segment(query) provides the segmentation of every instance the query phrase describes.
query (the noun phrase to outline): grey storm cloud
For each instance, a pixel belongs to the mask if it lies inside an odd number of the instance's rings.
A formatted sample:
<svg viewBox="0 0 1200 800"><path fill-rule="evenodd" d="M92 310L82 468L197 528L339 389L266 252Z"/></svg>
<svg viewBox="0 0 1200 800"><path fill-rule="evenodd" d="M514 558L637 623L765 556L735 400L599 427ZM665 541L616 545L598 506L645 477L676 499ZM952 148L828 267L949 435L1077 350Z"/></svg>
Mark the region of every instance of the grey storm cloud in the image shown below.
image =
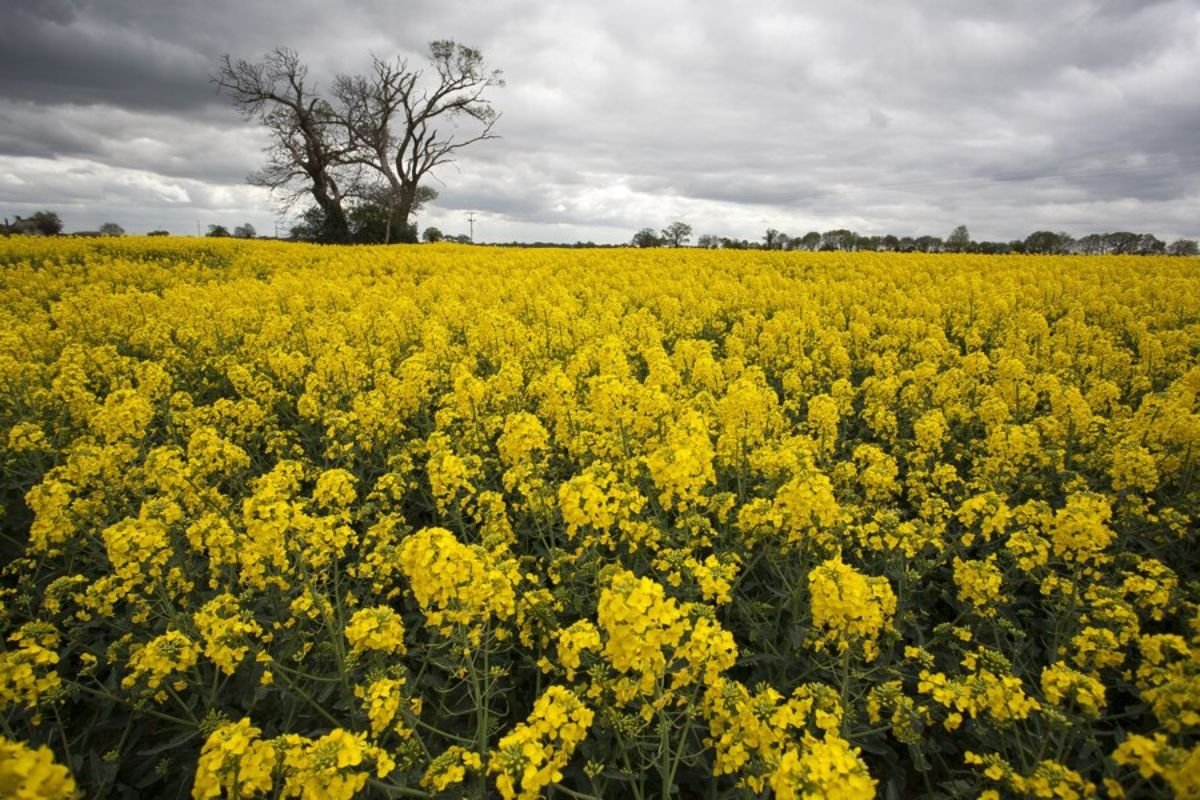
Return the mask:
<svg viewBox="0 0 1200 800"><path fill-rule="evenodd" d="M179 0L7 0L0 32L0 214L57 208L71 228L92 228L112 218L132 231L166 227L183 233L203 224L251 222L264 232L278 219L270 195L243 182L262 160L263 132L239 117L208 81L223 55L256 60L279 45L297 49L317 83L366 68L371 55L406 57L417 67L427 41L450 37L482 49L489 63L504 70L507 86L493 92L502 138L466 150L459 161L435 173L440 197L422 211L420 222L457 233L473 210L487 239L625 241L639 228L685 219L700 233L758 238L768 226L792 232L850 227L865 233L939 234L965 222L977 238L1013 238L1043 227L1086 233L1128 227L1168 236L1200 236L1200 103L1193 85L1200 68L1200 0L926 1L882 4L861 0L797 4L768 0L737 4L686 0L537 3L532 0L450 3L429 0L350 0L333 7L315 0L186 3Z"/></svg>

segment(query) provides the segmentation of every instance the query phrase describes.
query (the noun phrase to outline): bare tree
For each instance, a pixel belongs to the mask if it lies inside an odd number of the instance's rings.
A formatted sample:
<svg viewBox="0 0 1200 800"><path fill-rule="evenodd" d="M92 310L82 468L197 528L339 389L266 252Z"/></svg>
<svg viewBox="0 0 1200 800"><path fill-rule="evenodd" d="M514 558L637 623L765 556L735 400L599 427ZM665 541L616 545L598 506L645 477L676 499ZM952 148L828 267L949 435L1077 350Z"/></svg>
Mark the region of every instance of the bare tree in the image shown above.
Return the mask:
<svg viewBox="0 0 1200 800"><path fill-rule="evenodd" d="M959 224L945 240L946 249L954 253L959 253L964 252L969 248L971 240L968 228L964 225Z"/></svg>
<svg viewBox="0 0 1200 800"><path fill-rule="evenodd" d="M485 69L480 51L444 39L430 43L431 74L410 68L406 59L384 60L373 56L369 75L338 75L328 101L306 84L307 70L294 51L279 48L258 64L224 58L214 82L248 118L257 119L273 135L266 166L250 177L250 182L287 192L286 204L309 192L324 215L327 239L346 242L350 237L348 199L384 206L385 241L391 241L393 228L407 229L412 212L435 193L421 185L435 167L453 161L459 150L471 144L496 137L492 130L498 115L484 95L488 88L503 85L500 71Z"/></svg>
<svg viewBox="0 0 1200 800"><path fill-rule="evenodd" d="M247 178L250 183L283 192L282 206L289 207L304 194L310 194L324 214L327 237L333 241L348 241L349 230L343 205L346 193L341 170L353 151L344 134L344 125L333 107L306 83L308 70L294 50L278 48L257 63L223 57L219 71L212 79L218 88L230 96L235 106L247 119L255 119L268 129L272 140L266 151L267 164Z"/></svg>
<svg viewBox="0 0 1200 800"><path fill-rule="evenodd" d="M662 230L661 235L661 240L673 247L677 248L685 244L690 239L692 232L692 227L689 225L680 221L675 221Z"/></svg>
<svg viewBox="0 0 1200 800"><path fill-rule="evenodd" d="M333 92L344 111L344 122L358 163L376 172L384 181L392 218L405 227L413 210L421 202L420 185L435 167L453 161L459 150L477 142L497 138L492 129L499 116L484 94L488 88L504 85L500 70L486 70L481 52L447 39L430 43L429 59L437 76L426 82L423 71L410 69L406 59L386 61L373 56L370 76L338 76ZM461 130L459 123L469 120L475 123L469 130Z"/></svg>

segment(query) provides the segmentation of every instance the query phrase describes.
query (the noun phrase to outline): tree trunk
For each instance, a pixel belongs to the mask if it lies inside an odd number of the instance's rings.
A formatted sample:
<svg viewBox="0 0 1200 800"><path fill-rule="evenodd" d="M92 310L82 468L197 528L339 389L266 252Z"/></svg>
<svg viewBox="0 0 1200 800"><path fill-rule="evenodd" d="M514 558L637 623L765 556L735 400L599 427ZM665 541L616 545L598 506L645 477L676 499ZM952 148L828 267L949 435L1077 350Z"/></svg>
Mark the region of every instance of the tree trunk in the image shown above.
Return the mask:
<svg viewBox="0 0 1200 800"><path fill-rule="evenodd" d="M344 211L338 199L331 195L323 184L317 182L311 190L314 198L324 214L324 234L331 243L347 243L350 239L349 225Z"/></svg>
<svg viewBox="0 0 1200 800"><path fill-rule="evenodd" d="M395 209L395 219L399 230L397 236L406 236L409 228L409 221L414 203L417 188L415 184L404 184L399 193Z"/></svg>

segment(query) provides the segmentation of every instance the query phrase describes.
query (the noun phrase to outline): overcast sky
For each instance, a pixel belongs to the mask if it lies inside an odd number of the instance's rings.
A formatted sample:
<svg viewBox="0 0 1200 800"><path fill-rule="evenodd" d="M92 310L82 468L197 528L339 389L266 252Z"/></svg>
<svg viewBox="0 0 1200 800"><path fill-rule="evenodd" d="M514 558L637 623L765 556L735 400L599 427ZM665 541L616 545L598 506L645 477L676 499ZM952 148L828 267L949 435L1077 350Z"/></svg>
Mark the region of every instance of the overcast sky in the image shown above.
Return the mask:
<svg viewBox="0 0 1200 800"><path fill-rule="evenodd" d="M492 92L501 139L480 143L435 175L439 199L422 211L418 224L464 234L472 210L477 241L627 242L636 230L685 220L702 233L760 239L768 226L795 235L844 227L866 234L946 235L961 222L976 239L1012 239L1042 228L1082 234L1120 229L1152 232L1167 240L1200 235L1200 0L815 0L808 2L521 0L287 0L2 0L0 27L0 216L57 210L69 232L115 221L134 234L162 227L176 234L249 222L265 235L290 225L265 191L244 183L260 163L265 134L237 114L208 81L223 54L255 60L278 45L296 49L319 81L367 69L370 55L407 55L415 66L431 39L452 38L482 50L489 65L503 70L507 85Z"/></svg>

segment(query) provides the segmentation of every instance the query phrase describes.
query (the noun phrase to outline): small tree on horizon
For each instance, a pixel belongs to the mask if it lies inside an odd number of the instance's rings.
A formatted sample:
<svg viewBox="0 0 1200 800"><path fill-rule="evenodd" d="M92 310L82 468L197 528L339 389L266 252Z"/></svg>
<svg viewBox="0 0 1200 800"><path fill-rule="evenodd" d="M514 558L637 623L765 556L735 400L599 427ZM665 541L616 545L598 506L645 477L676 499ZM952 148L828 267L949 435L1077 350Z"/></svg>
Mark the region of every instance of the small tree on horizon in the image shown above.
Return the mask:
<svg viewBox="0 0 1200 800"><path fill-rule="evenodd" d="M647 227L638 231L632 238L632 245L639 248L649 248L661 246L662 242L653 229Z"/></svg>
<svg viewBox="0 0 1200 800"><path fill-rule="evenodd" d="M1178 239L1170 244L1165 251L1170 255L1175 256L1195 256L1200 254L1200 247L1196 240L1184 239Z"/></svg>
<svg viewBox="0 0 1200 800"><path fill-rule="evenodd" d="M677 248L687 243L691 236L692 232L692 226L680 221L675 221L662 230L661 235L663 242L668 244L673 247Z"/></svg>
<svg viewBox="0 0 1200 800"><path fill-rule="evenodd" d="M48 236L52 236L61 234L63 229L63 222L57 213L52 211L42 210L31 215L27 220L23 220L31 225L33 230L42 235Z"/></svg>
<svg viewBox="0 0 1200 800"><path fill-rule="evenodd" d="M969 246L971 241L969 232L966 225L959 224L945 240L945 247L948 252L959 253L966 251Z"/></svg>

